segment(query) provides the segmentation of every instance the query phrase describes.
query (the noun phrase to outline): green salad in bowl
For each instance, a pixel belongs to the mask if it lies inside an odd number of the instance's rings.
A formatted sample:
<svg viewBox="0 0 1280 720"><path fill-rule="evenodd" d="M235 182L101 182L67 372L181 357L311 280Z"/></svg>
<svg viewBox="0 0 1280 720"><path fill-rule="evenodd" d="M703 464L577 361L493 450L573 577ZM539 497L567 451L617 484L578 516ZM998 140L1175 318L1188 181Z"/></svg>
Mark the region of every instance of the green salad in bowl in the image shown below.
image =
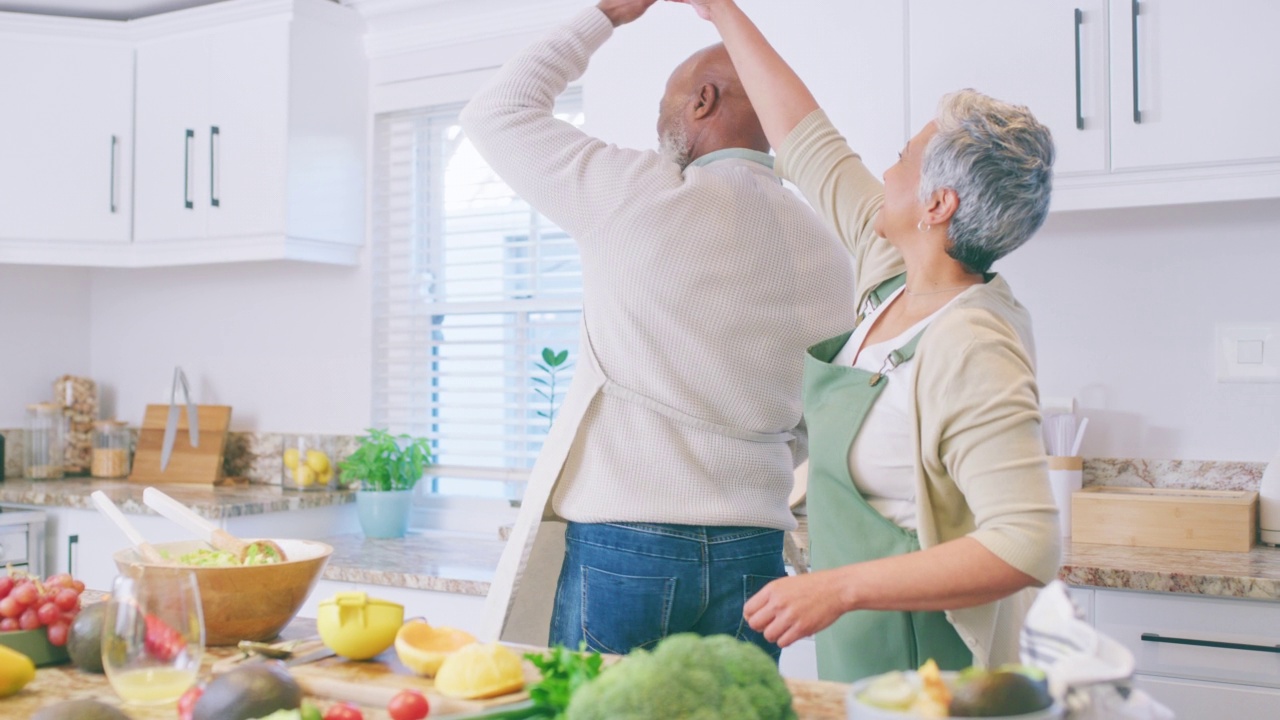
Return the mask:
<svg viewBox="0 0 1280 720"><path fill-rule="evenodd" d="M205 567L228 567L244 565L266 565L281 562L282 558L269 548L254 544L248 548L244 559L241 563L236 555L226 551L211 549L200 549L180 555L177 560L182 564Z"/></svg>

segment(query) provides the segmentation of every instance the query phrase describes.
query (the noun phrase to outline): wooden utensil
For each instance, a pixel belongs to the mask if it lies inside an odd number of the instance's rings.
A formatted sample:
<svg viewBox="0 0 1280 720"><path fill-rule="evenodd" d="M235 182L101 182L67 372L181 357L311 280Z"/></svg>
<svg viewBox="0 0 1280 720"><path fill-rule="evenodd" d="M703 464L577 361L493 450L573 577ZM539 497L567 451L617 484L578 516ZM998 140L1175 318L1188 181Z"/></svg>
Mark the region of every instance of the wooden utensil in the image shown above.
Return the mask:
<svg viewBox="0 0 1280 720"><path fill-rule="evenodd" d="M181 503L154 487L147 487L143 493L144 503L161 515L178 524L213 545L216 549L231 553L242 563L251 550L256 547L260 553L273 553L283 562L287 560L285 553L275 542L265 539L245 541L217 527Z"/></svg>
<svg viewBox="0 0 1280 720"><path fill-rule="evenodd" d="M147 405L139 434L130 481L144 484L183 483L211 485L220 482L223 476L223 463L231 412L231 406L197 405L197 423L199 430L199 446L194 448L190 443L188 418L185 412L179 414L176 433L168 466L161 470L161 460L165 429L169 414L169 405Z"/></svg>
<svg viewBox="0 0 1280 720"><path fill-rule="evenodd" d="M127 518L121 512L111 499L106 496L102 491L98 490L91 493L91 499L100 512L117 525L147 562L155 564L170 564L152 545L146 541Z"/></svg>

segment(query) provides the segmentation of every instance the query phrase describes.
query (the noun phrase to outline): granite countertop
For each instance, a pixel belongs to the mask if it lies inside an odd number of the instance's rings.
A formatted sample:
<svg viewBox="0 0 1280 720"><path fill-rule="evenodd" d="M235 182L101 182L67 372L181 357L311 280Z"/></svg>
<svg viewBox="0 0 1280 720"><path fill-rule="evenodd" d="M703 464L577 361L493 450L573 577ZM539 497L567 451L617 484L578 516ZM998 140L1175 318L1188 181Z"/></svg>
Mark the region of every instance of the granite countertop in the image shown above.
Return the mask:
<svg viewBox="0 0 1280 720"><path fill-rule="evenodd" d="M7 717L29 717L37 710L60 701L78 699L96 699L118 707L122 705L104 675L79 672L71 664L39 669L35 679L16 695L0 700L0 715ZM793 695L793 705L800 720L844 720L846 715L844 699L849 687L840 683L788 679L787 683ZM173 720L176 714L172 704L149 707L123 706L125 713L136 720ZM314 620L299 619L292 622L280 636L285 639L305 638L314 634ZM236 655L235 647L208 648L203 663L201 678L208 679L210 665L217 660ZM390 717L384 708L364 706L361 711L367 720L386 720ZM320 708L327 708L333 701L312 699Z"/></svg>
<svg viewBox="0 0 1280 720"><path fill-rule="evenodd" d="M1187 550L1067 543L1059 578L1072 586L1179 593L1216 597L1241 598L1280 602L1280 549L1257 545L1248 553ZM369 540L355 534L324 539L336 549L324 575L326 579L485 596L505 543L505 531L501 537L434 533L411 536L403 540ZM801 515L799 528L790 534L807 565L807 525Z"/></svg>
<svg viewBox="0 0 1280 720"><path fill-rule="evenodd" d="M307 491L287 490L277 485L250 484L215 486L173 484L161 486L165 492L206 518L217 519L337 505L354 502L355 490L323 491ZM0 503L22 505L64 507L95 510L89 495L94 491L101 490L126 514L154 514L142 501L144 485L121 480L104 480L88 478L68 478L57 480L31 480L19 478L9 478L0 483Z"/></svg>

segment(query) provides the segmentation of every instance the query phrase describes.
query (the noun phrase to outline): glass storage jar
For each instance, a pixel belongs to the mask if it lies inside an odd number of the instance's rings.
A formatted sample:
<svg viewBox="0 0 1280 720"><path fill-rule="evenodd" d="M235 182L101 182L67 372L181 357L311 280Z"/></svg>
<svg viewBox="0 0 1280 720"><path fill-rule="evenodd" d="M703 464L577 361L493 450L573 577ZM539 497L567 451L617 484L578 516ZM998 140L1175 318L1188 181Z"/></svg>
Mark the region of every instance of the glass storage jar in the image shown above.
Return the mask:
<svg viewBox="0 0 1280 720"><path fill-rule="evenodd" d="M286 489L310 491L333 489L337 487L337 460L334 456L335 442L333 436L315 435L300 435L285 439L282 469L282 486Z"/></svg>
<svg viewBox="0 0 1280 720"><path fill-rule="evenodd" d="M127 426L123 421L103 420L94 423L93 443L91 469L92 476L100 478L122 478L129 475L131 435Z"/></svg>
<svg viewBox="0 0 1280 720"><path fill-rule="evenodd" d="M65 451L67 419L60 404L56 403L35 403L27 406L26 424L24 442L24 476L33 479L58 479L64 476Z"/></svg>

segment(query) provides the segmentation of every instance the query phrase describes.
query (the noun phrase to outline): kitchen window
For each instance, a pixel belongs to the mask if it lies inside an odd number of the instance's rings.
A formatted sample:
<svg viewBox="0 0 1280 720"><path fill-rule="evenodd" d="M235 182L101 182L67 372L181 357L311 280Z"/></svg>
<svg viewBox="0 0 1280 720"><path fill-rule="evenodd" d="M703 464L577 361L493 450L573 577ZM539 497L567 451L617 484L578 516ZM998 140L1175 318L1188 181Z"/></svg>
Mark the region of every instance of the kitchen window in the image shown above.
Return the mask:
<svg viewBox="0 0 1280 720"><path fill-rule="evenodd" d="M373 322L373 423L377 426L430 439L437 462L419 487L429 494L518 499L575 367L582 294L580 261L573 239L520 199L489 167L463 133L457 119L462 105L448 105L377 115L375 131L372 260ZM556 116L579 127L583 122L580 94L572 90L557 103ZM543 362L544 348L554 362L563 359L559 366Z"/></svg>

